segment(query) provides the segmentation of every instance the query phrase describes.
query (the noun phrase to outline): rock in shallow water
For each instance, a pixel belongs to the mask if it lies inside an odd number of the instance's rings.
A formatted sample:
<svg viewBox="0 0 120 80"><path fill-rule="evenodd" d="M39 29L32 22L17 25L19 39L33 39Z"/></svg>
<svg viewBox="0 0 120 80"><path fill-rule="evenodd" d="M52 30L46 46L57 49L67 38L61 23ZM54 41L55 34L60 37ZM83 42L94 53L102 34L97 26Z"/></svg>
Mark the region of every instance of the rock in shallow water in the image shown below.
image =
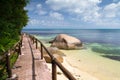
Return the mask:
<svg viewBox="0 0 120 80"><path fill-rule="evenodd" d="M78 39L72 36L70 36L66 34L60 34L56 36L54 40L50 41L51 45L51 47L56 47L62 49L76 49L82 47L82 42Z"/></svg>

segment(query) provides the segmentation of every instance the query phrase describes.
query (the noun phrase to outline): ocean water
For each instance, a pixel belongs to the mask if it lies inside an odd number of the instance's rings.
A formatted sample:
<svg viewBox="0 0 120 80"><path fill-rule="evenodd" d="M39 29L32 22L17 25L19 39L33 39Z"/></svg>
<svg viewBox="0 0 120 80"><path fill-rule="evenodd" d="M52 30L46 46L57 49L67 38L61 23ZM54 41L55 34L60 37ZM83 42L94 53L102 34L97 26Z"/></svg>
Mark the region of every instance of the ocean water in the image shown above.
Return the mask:
<svg viewBox="0 0 120 80"><path fill-rule="evenodd" d="M78 69L88 73L89 74L96 77L99 80L120 80L120 30L118 29L83 29L85 30L79 29L25 29L21 32L25 32L33 35L42 41L46 43L43 43L48 46L49 43L48 42L52 40L57 36L55 35L62 34L67 34L76 37L81 40L84 44L85 48L81 50L60 50L67 56L65 56L68 63Z"/></svg>
<svg viewBox="0 0 120 80"><path fill-rule="evenodd" d="M46 38L51 39L53 39L56 35L61 34L66 34L76 37L82 41L82 42L87 43L99 43L108 44L112 44L118 46L120 46L120 29L83 29L85 30L79 29L24 29L23 32L25 32L36 35Z"/></svg>
<svg viewBox="0 0 120 80"><path fill-rule="evenodd" d="M84 44L85 48L91 48L92 51L95 52L99 53L101 56L116 60L120 61L120 29L23 29L22 32L24 32L37 36L38 39L42 40L42 41L47 43L52 40L59 34L67 34L75 37L81 40L85 45Z"/></svg>

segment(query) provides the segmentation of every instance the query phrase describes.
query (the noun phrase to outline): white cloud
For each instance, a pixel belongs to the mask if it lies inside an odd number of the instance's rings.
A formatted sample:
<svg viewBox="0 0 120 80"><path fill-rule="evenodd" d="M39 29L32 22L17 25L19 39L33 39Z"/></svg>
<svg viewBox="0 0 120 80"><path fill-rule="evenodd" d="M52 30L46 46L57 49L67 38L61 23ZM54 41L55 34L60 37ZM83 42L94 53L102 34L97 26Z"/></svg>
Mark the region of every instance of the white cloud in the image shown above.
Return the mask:
<svg viewBox="0 0 120 80"><path fill-rule="evenodd" d="M40 3L36 5L36 8L35 13L37 13L39 15L43 15L47 14L47 11L43 10L42 5Z"/></svg>
<svg viewBox="0 0 120 80"><path fill-rule="evenodd" d="M104 17L112 18L119 17L120 17L120 2L118 3L113 3L106 6L105 7L103 10L103 13Z"/></svg>
<svg viewBox="0 0 120 80"><path fill-rule="evenodd" d="M46 3L47 4L51 7L52 10L57 11L61 11L66 13L70 15L74 15L75 16L71 18L74 19L76 19L76 21L82 21L95 24L95 25L106 26L119 26L120 24L120 0L118 3L118 0L112 0L117 3L112 3L107 5L103 7L98 6L98 4L99 4L103 1L101 0L47 0Z"/></svg>
<svg viewBox="0 0 120 80"><path fill-rule="evenodd" d="M92 21L90 20L98 17L101 15L98 13L99 8L100 9L97 5L97 4L101 3L101 0L47 0L46 3L47 4L51 7L51 9L55 10L56 11L60 10L64 12L68 12L66 13L70 14L78 16L76 17L79 18L85 21Z"/></svg>
<svg viewBox="0 0 120 80"><path fill-rule="evenodd" d="M45 5L40 3L35 3L37 4L31 5L29 6L29 10L37 14L35 17L38 16L37 19L34 19L30 20L30 24L38 25L55 26L70 26L70 24L74 26L84 24L90 24L98 26L120 26L120 1L118 0L113 0L115 3L108 4L103 6L99 6L100 3L102 3L102 0L46 0ZM77 23L79 24L76 24Z"/></svg>
<svg viewBox="0 0 120 80"><path fill-rule="evenodd" d="M102 24L108 26L120 26L120 2L116 3L112 3L108 5L105 6L101 11L101 18L100 16L99 21L100 22L96 23L101 25Z"/></svg>
<svg viewBox="0 0 120 80"><path fill-rule="evenodd" d="M49 20L51 19L47 20L41 19L43 20L37 19L30 19L28 24L30 25L28 26L38 26L36 27L41 26L43 26L41 27L45 26L58 27L60 26L65 27L63 26L67 27L65 26L71 26L71 24L67 23L69 22L55 20Z"/></svg>
<svg viewBox="0 0 120 80"><path fill-rule="evenodd" d="M64 20L64 19L63 15L57 12L50 12L49 16L52 18L59 20Z"/></svg>
<svg viewBox="0 0 120 80"><path fill-rule="evenodd" d="M29 6L28 4L26 8L25 6L25 9L32 13L34 13L38 15L43 15L47 14L47 11L43 9L43 8L42 4L34 2L30 3Z"/></svg>
<svg viewBox="0 0 120 80"><path fill-rule="evenodd" d="M42 5L41 4L37 4L36 7L41 9L42 7Z"/></svg>
<svg viewBox="0 0 120 80"><path fill-rule="evenodd" d="M39 15L43 15L47 14L47 12L43 10L36 10L35 14L36 13Z"/></svg>
<svg viewBox="0 0 120 80"><path fill-rule="evenodd" d="M39 21L36 19L30 19L29 22L30 25L34 25L39 24Z"/></svg>
<svg viewBox="0 0 120 80"><path fill-rule="evenodd" d="M74 9L78 8L81 9L89 6L90 8L91 5L95 6L97 4L101 2L101 0L47 0L46 3L51 6L52 9L55 10L68 9Z"/></svg>

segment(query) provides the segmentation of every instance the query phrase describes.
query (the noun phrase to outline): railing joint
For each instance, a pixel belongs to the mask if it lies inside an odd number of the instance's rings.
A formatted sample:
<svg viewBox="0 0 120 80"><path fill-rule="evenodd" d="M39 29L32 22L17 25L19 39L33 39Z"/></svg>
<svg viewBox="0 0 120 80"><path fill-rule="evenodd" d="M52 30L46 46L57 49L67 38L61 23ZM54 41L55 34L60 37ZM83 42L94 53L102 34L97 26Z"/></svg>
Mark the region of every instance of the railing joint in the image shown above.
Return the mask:
<svg viewBox="0 0 120 80"><path fill-rule="evenodd" d="M47 49L42 43L42 42L37 39L36 38L30 35L30 37L32 37L33 45L35 41L36 45L36 49L37 47L38 42L37 44L38 41L40 44L41 58L42 60L43 58L43 54L44 50L43 52L44 49L49 56L50 56L52 64L52 80L57 80L57 65L59 67L69 80L76 80L72 74L58 61Z"/></svg>

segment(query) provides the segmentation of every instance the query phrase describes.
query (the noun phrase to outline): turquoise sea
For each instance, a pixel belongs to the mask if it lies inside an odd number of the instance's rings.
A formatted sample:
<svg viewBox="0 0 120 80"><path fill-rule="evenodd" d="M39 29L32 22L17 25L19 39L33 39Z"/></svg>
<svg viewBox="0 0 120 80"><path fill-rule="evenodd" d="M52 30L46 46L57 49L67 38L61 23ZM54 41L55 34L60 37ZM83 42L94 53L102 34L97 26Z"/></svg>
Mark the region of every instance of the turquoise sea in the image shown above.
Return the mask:
<svg viewBox="0 0 120 80"><path fill-rule="evenodd" d="M86 49L88 47L90 47L92 51L96 52L102 56L105 57L116 60L120 61L120 29L23 29L22 32L30 33L30 34L34 35L39 36L39 39L45 42L49 42L49 41L54 39L56 35L61 34L66 34L76 37L82 41L85 45Z"/></svg>

